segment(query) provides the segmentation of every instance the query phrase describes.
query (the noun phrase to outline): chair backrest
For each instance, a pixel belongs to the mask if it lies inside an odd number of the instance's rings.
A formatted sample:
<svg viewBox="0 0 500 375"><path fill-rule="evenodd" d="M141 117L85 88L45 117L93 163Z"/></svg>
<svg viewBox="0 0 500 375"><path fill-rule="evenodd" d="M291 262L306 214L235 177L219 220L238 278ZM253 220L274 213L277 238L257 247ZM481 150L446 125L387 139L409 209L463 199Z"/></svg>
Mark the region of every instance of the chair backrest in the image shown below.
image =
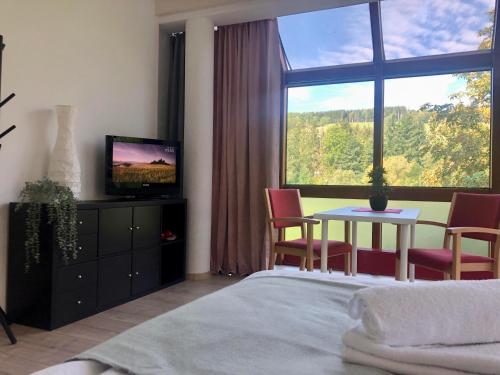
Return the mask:
<svg viewBox="0 0 500 375"><path fill-rule="evenodd" d="M481 227L495 229L499 229L500 217L500 194L484 194L462 193L454 193L448 221L448 227ZM478 233L465 233L463 237L492 242L493 243L497 241L497 236L492 234Z"/></svg>
<svg viewBox="0 0 500 375"><path fill-rule="evenodd" d="M269 218L292 217L303 217L303 213L300 196L300 193L298 189L273 189L269 188L265 189L267 198L268 210L268 214ZM302 223L286 222L274 222L273 224L274 228L278 229L290 227L302 227Z"/></svg>

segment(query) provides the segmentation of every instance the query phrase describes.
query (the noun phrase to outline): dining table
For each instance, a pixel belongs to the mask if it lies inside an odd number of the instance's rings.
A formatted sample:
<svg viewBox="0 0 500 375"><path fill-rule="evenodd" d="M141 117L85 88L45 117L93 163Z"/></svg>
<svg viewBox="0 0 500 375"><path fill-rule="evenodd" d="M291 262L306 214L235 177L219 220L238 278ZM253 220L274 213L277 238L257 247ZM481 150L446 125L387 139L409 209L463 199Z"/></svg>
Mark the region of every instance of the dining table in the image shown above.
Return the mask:
<svg viewBox="0 0 500 375"><path fill-rule="evenodd" d="M401 229L399 238L400 260L400 271L399 280L404 281L408 280L408 248L415 247L415 227L420 214L420 209L417 208L387 209L383 211L377 211L367 208L349 206L315 213L312 217L322 221L321 242L321 272L327 272L328 268L327 264L328 254L328 225L330 220L350 222L351 228L352 259L351 264L352 276L356 276L357 270L358 233L357 226L357 222L387 223L399 225ZM410 265L410 279L413 280L415 271L414 265Z"/></svg>

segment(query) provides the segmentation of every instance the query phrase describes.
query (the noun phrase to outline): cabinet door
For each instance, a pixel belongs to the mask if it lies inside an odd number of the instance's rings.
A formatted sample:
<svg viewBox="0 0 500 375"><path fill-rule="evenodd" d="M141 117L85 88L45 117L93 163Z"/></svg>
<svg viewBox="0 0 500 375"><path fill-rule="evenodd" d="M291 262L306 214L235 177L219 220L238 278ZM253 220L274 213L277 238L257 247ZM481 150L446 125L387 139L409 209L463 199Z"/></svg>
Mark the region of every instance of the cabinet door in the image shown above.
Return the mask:
<svg viewBox="0 0 500 375"><path fill-rule="evenodd" d="M132 207L126 207L124 208L111 208L101 209L100 213L99 228L99 255L111 254L117 252L126 251L131 249L132 229Z"/></svg>
<svg viewBox="0 0 500 375"><path fill-rule="evenodd" d="M131 254L127 252L127 254L99 259L98 298L99 307L105 307L114 305L125 300L130 297L131 285Z"/></svg>
<svg viewBox="0 0 500 375"><path fill-rule="evenodd" d="M159 244L160 238L160 206L145 206L143 207L134 207L133 228L133 247L134 249L151 247Z"/></svg>
<svg viewBox="0 0 500 375"><path fill-rule="evenodd" d="M159 258L159 247L154 248L134 251L133 255L132 270L132 294L138 294L152 289L159 286L159 273L160 269Z"/></svg>

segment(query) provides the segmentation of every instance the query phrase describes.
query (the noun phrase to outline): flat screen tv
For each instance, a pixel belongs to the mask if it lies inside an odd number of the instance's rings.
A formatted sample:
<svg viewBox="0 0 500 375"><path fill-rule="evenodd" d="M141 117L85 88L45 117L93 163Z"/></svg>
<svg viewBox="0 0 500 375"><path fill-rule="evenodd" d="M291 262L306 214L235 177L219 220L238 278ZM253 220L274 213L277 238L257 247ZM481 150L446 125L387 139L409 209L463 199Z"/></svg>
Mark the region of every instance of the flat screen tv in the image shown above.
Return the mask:
<svg viewBox="0 0 500 375"><path fill-rule="evenodd" d="M106 175L105 179L106 185L106 194L111 195L133 196L137 197L144 196L156 196L181 197L181 178L180 174L181 168L181 152L179 142L153 139L137 138L106 135Z"/></svg>

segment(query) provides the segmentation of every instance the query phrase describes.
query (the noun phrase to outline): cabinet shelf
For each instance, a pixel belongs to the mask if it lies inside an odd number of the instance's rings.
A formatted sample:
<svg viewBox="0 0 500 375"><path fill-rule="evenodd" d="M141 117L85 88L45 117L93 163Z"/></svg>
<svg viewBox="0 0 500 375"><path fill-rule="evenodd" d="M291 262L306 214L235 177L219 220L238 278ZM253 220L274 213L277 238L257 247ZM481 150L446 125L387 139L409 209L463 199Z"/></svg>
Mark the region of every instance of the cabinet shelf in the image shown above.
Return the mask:
<svg viewBox="0 0 500 375"><path fill-rule="evenodd" d="M169 240L162 240L160 244L160 246L167 246L176 244L185 242L184 241L184 239L180 238L181 239Z"/></svg>

